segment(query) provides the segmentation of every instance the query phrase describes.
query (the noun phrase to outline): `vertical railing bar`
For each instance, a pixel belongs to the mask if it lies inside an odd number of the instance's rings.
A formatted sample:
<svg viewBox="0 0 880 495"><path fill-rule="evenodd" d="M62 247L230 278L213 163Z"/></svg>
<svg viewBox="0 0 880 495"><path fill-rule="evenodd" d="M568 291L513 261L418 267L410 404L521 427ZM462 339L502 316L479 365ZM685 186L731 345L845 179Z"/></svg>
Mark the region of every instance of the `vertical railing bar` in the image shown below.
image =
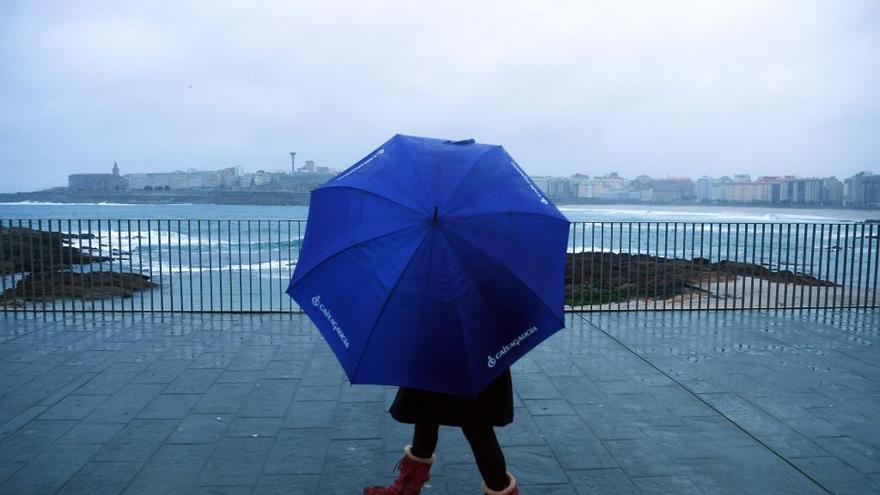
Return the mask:
<svg viewBox="0 0 880 495"><path fill-rule="evenodd" d="M708 263L709 275L707 286L707 291L710 296L707 296L707 309L711 309L710 305L711 301L715 303L715 309L718 309L718 284L717 286L718 275L717 264L713 271L713 251L714 223L710 223L709 226L708 255L709 265ZM712 276L714 270L714 274L716 283L716 291L713 298L712 296L711 298Z"/></svg>
<svg viewBox="0 0 880 495"><path fill-rule="evenodd" d="M97 218L97 234L98 256L98 273L102 273L99 281L99 287L103 288L104 283L103 272L103 263L102 259L103 255L102 246L103 235L102 228L102 220ZM101 312L102 318L105 314L105 298L101 296L100 304L101 302ZM93 273L92 278L95 278Z"/></svg>
<svg viewBox="0 0 880 495"><path fill-rule="evenodd" d="M274 297L273 296L273 292L272 259L272 238L271 233L272 229L271 220L267 220L267 232L268 254L268 261L269 281L268 285L269 291L269 311L273 310L272 309ZM261 293L261 302L263 298ZM262 312L262 305L261 310Z"/></svg>
<svg viewBox="0 0 880 495"><path fill-rule="evenodd" d="M284 288L283 266L282 237L282 220L277 218L276 223L278 231L278 277L279 301L278 310L280 313L283 309L284 301L283 302Z"/></svg>
<svg viewBox="0 0 880 495"><path fill-rule="evenodd" d="M169 218L166 222L166 243L168 267L167 275L168 279L169 297L169 305L168 312L173 313L174 311L174 297L175 293L173 271L172 263L173 251L171 240L171 221ZM158 221L159 236L161 240L161 220ZM164 304L162 309L164 312Z"/></svg>
<svg viewBox="0 0 880 495"><path fill-rule="evenodd" d="M14 283L15 266L14 247L11 228L7 228L5 224L6 220L0 218L0 230L4 231L0 237L0 254L2 254L4 258L10 260L11 272L10 274L13 276L13 285ZM7 274L0 274L0 293L6 298L7 284ZM8 302L4 301L2 305L2 310L5 318L8 314ZM4 246L7 243L3 240L7 238L10 246L9 256L7 258ZM63 243L62 245L62 254L63 252Z"/></svg>
<svg viewBox="0 0 880 495"><path fill-rule="evenodd" d="M593 261L596 257L596 222L590 222L590 307L591 311L595 302L593 295L593 289L596 273L593 267Z"/></svg>
<svg viewBox="0 0 880 495"><path fill-rule="evenodd" d="M691 253L688 274L688 283L693 285L695 278L695 271L694 259L696 256L696 223L688 223L691 230ZM693 310L693 302L694 298L693 287L691 287L691 291L689 295L689 300L688 309ZM683 248L683 253L686 251Z"/></svg>
<svg viewBox="0 0 880 495"><path fill-rule="evenodd" d="M127 219L126 225L128 242L128 271L129 274L133 273L133 257L134 255L132 245L132 237L131 220ZM134 317L134 291L129 299L129 311ZM118 221L118 230L122 232L121 222L121 218ZM139 297L143 300L143 292L139 292Z"/></svg>
<svg viewBox="0 0 880 495"><path fill-rule="evenodd" d="M208 219L207 222L208 257L208 270L209 292L209 310L213 313L214 309L213 288L213 263L212 258L213 248L211 223L212 225L212 220ZM218 236L219 234L219 219L218 221ZM201 263L201 252L200 254L200 265ZM202 280L204 277L204 273L202 273ZM219 247L219 241L218 243L218 249Z"/></svg>
<svg viewBox="0 0 880 495"><path fill-rule="evenodd" d="M257 220L257 254L258 260L257 264L258 278L258 286L259 308L260 312L263 313L263 295L262 272L262 229L261 220Z"/></svg>
<svg viewBox="0 0 880 495"><path fill-rule="evenodd" d="M878 287L880 284L878 284L878 268L880 268L880 225L877 226L877 234L874 233L874 223L871 228L873 245L875 246L874 253L874 263L873 286L871 307L876 309L877 305L876 302Z"/></svg>
<svg viewBox="0 0 880 495"><path fill-rule="evenodd" d="M57 219L57 223L58 231L61 236L61 243L59 253L59 272L61 291L60 296L62 307L62 315L66 316L67 312L67 308L64 287L66 287L64 277L65 273L64 252L65 247L64 246L63 219ZM68 236L68 246L71 242L71 238ZM68 233L69 235L69 228Z"/></svg>
<svg viewBox="0 0 880 495"><path fill-rule="evenodd" d="M178 286L179 292L179 310L181 315L183 315L185 311L184 282L183 255L182 257L182 219L177 219L177 229L176 233L177 237L178 265L178 280L179 282ZM189 265L190 271L191 269L191 262ZM191 271L190 272L190 280L191 278ZM189 251L191 254L191 249Z"/></svg>
<svg viewBox="0 0 880 495"><path fill-rule="evenodd" d="M825 260L825 274L824 279L832 283L831 288L826 287L824 291L824 300L822 305L823 309L828 307L829 293L834 290L830 268L831 257L832 253L831 246L831 241L833 229L831 224L828 224L828 241L829 245L828 249L828 253ZM820 260L825 250L824 245L822 246L820 252ZM823 233L822 231L823 243L824 241L824 229L825 223L822 226Z"/></svg>
<svg viewBox="0 0 880 495"><path fill-rule="evenodd" d="M618 260L618 279L622 278L623 270L623 255L624 257L623 248L623 222L621 221L618 226L618 252L617 256ZM620 286L619 284L617 288L618 293L617 298L617 310L620 311L622 304L621 302L622 294Z"/></svg>
<svg viewBox="0 0 880 495"><path fill-rule="evenodd" d="M40 278L41 294L41 309L44 314L46 313L46 300L45 275L45 267L43 266L45 261L45 252L43 238L44 234L43 232L42 219L38 219L38 229L40 233L40 252L41 274ZM51 220L49 220L50 223L48 235L49 249L48 247L50 261L49 262L49 274L51 287L50 292L50 296L54 296L54 267L52 260L51 237ZM54 306L54 297L53 298L53 308Z"/></svg>
<svg viewBox="0 0 880 495"><path fill-rule="evenodd" d="M699 281L699 288L700 290L698 300L698 310L702 310L703 290L703 282L708 279L707 274L708 276L707 269L701 268L701 275ZM705 223L701 221L700 226L700 257L702 260L706 260L704 255L705 237ZM706 299L707 303L707 308L708 310L709 297L708 299L708 295ZM705 292L709 292L708 290Z"/></svg>
<svg viewBox="0 0 880 495"><path fill-rule="evenodd" d="M761 261L759 265L762 269L764 266L764 249L767 243L767 223L761 223ZM761 302L761 295L764 291L764 279L759 277L758 282L758 309L760 309L764 306ZM755 239L759 238L758 237L758 225L756 222L755 227Z"/></svg>
<svg viewBox="0 0 880 495"><path fill-rule="evenodd" d="M791 246L791 224L790 222L786 224L786 231L785 238L786 236L785 253L785 271L790 271L791 264L790 260ZM789 282L787 279L783 286L783 300L784 306L787 310L790 306L787 295L788 291ZM780 235L782 235L782 228L780 225ZM780 276L783 269L780 268ZM781 263L781 254L779 259ZM781 247L781 241L780 243L780 249Z"/></svg>
<svg viewBox="0 0 880 495"><path fill-rule="evenodd" d="M819 279L817 273L820 274L821 270L817 272L815 270L816 267L815 262L816 240L816 222L811 225L810 257L809 266L809 276ZM815 287L819 287L814 284L809 287L807 298L807 307L812 309L812 298ZM805 249L807 244L805 240ZM820 260L820 266L821 264L821 258Z"/></svg>
<svg viewBox="0 0 880 495"><path fill-rule="evenodd" d="M85 285L85 281L83 275L83 257L82 226L82 219L77 219L78 230L77 231L78 238L77 244L79 252L79 272L80 292L81 296L80 301L80 312L83 316L86 313L85 304L86 299L81 295L84 293ZM75 282L71 279L71 286ZM75 304L75 300L73 300L71 304ZM71 273L73 270L73 266L71 266ZM71 260L73 259L71 253Z"/></svg>
<svg viewBox="0 0 880 495"><path fill-rule="evenodd" d="M733 299L731 303L731 308L735 310L736 309L736 303L738 296L738 282L740 270L739 265L739 250L740 246L739 242L740 228L740 223L738 222L734 223L735 230L734 237L734 254L733 273L734 277L733 284ZM728 239L730 239L730 235L728 232Z"/></svg>
<svg viewBox="0 0 880 495"><path fill-rule="evenodd" d="M832 303L834 308L838 307L837 300L837 283L838 279L839 267L839 260L841 247L840 246L840 231L841 225L837 223L836 236L835 250L834 273L834 285L832 295Z"/></svg>
<svg viewBox="0 0 880 495"><path fill-rule="evenodd" d="M297 221L297 248L296 253L297 259L297 263L300 256L302 243L302 220ZM302 312L302 308L300 308L300 312Z"/></svg>
<svg viewBox="0 0 880 495"><path fill-rule="evenodd" d="M769 273L768 284L768 288L766 300L766 308L770 309L771 296L773 292L774 285L773 258L773 244L775 232L775 224L771 223L770 226L769 238L768 255L767 265Z"/></svg>
<svg viewBox="0 0 880 495"><path fill-rule="evenodd" d="M802 260L802 267L801 272L803 276L808 276L807 267L807 256L808 234L809 225L804 225L804 234L802 242L803 257ZM808 286L804 283L805 284L801 284L801 297L800 304L801 308L804 308L804 292Z"/></svg>
<svg viewBox="0 0 880 495"><path fill-rule="evenodd" d="M575 236L576 236L576 222L569 222L569 238L571 242L571 253L566 252L566 262L570 284L569 288L570 300L570 306L574 309L575 305L574 286L575 288L574 267L576 256Z"/></svg>
<svg viewBox="0 0 880 495"><path fill-rule="evenodd" d="M11 273L13 277L13 283L14 285L15 264L14 247L11 228L7 228L5 224L6 220L0 218L0 228L3 232L0 236L0 254L6 259L10 259ZM0 294L2 294L5 300L7 288L7 274L0 274ZM9 256L7 258L4 246L5 244L4 240L8 237L10 248ZM8 314L8 302L4 301L2 305L2 310L5 318ZM62 254L63 252L63 243L62 245Z"/></svg>
<svg viewBox="0 0 880 495"><path fill-rule="evenodd" d="M873 286L871 284L871 276L872 258L871 256L873 248L874 236L874 224L868 224L869 231L868 238L868 248L866 272L865 273L866 285L864 293L865 298L864 308L869 308L869 294L871 291L871 287L876 286L877 282L875 278Z"/></svg>
<svg viewBox="0 0 880 495"><path fill-rule="evenodd" d="M187 242L188 246L187 253L188 289L190 303L189 310L194 311L194 296L193 269L192 256L193 252L191 228L191 219L186 219L187 233ZM180 237L182 229L179 228L178 237ZM183 293L181 293L181 301L184 301ZM181 274L183 270L182 263L182 257L181 260ZM181 292L183 289L183 281L181 281ZM182 240L178 243L182 245ZM184 310L183 305L180 310Z"/></svg>
<svg viewBox="0 0 880 495"><path fill-rule="evenodd" d="M654 287L653 306L653 310L657 310L659 270L660 260L659 237L660 231L660 221L656 222L653 222L655 227L655 236L654 275ZM649 233L650 231L650 224L649 226Z"/></svg>
<svg viewBox="0 0 880 495"><path fill-rule="evenodd" d="M233 278L233 254L231 230L232 226L231 224L232 220L230 219L227 226L227 241L229 256L229 310L232 311L234 307L234 293L233 289L234 285ZM239 276L240 274L240 255L241 243L240 245L240 238L237 244L239 252ZM239 295L241 292L239 289Z"/></svg>
<svg viewBox="0 0 880 495"><path fill-rule="evenodd" d="M153 254L152 231L152 220L147 219L147 230L148 260L150 279L155 282L153 267ZM164 281L162 277L161 268L162 270L161 255L161 245L159 251L159 284L159 290L160 300L162 302L162 297ZM155 303L154 290L150 290L150 311L155 313ZM160 311L162 310L163 303L160 301ZM140 233L140 220L138 220L138 228ZM160 235L158 239L162 239Z"/></svg>
<svg viewBox="0 0 880 495"><path fill-rule="evenodd" d="M88 246L89 260L90 262L88 266L89 276L89 286L93 293L94 290L94 285L93 266L91 257L93 252L92 243L92 220L87 218L88 232ZM93 317L96 313L95 299L91 297L90 311Z"/></svg>
<svg viewBox="0 0 880 495"><path fill-rule="evenodd" d="M665 292L668 282L668 264L669 260L668 253L668 243L669 223L668 221L664 223L664 230L663 234L664 240L663 263L662 261L663 269L662 290L664 291L663 295L663 300L661 308L661 312L667 309L667 299ZM658 253L659 251L659 243L658 245ZM659 221L658 223L658 230L659 228Z"/></svg>
<svg viewBox="0 0 880 495"><path fill-rule="evenodd" d="M67 313L66 301L64 295L65 280L64 257L64 236L62 219L47 219L50 244L49 245L50 281L50 293L52 298L51 307L53 314L53 321L59 312L58 307L58 302L60 299L61 305L60 313L63 320ZM53 251L54 242L52 240L54 234L57 234L59 250L57 254L57 261L56 255Z"/></svg>
<svg viewBox="0 0 880 495"><path fill-rule="evenodd" d="M143 238L141 228L141 219L136 219L137 231L138 261L138 273L143 275ZM142 292L140 296L140 311L143 316L145 309L145 296ZM131 240L131 222L129 219L129 234ZM154 290L150 289L151 298ZM150 273L150 280L152 283L152 273ZM132 312L133 310L133 300L132 302Z"/></svg>
<svg viewBox="0 0 880 495"><path fill-rule="evenodd" d="M243 276L242 253L241 223L241 220L237 220L237 234L238 238L237 242L238 248L238 262L239 284L239 311L241 311L243 307L244 292L243 287Z"/></svg>
<svg viewBox="0 0 880 495"><path fill-rule="evenodd" d="M614 305L611 299L611 291L613 276L613 252L614 230L614 221L609 222L609 247L607 256L603 257L607 260L609 288L608 295L608 310L611 311Z"/></svg>
<svg viewBox="0 0 880 495"><path fill-rule="evenodd" d="M865 223L854 225L855 230L861 227L861 232L859 244L858 274L856 284L856 289L857 293L856 298L856 309L864 306L860 303L862 292L861 284L862 282L862 271L864 263L864 245Z"/></svg>
<svg viewBox="0 0 880 495"><path fill-rule="evenodd" d="M767 281L767 309L770 309L770 301L774 287L776 290L776 300L773 305L777 308L779 307L779 282L777 279L774 283L773 268L773 243L776 239L776 224L772 223L770 225L770 246L767 250L769 257L767 260L767 268L770 272L770 280Z"/></svg>
<svg viewBox="0 0 880 495"><path fill-rule="evenodd" d="M124 271L123 245L122 240L121 219L117 219L117 242L118 246L117 250L118 260L118 267L120 279L122 278ZM125 311L125 296L121 291L120 296L120 312L124 317ZM112 219L108 219L108 232L110 229L110 225L112 225ZM130 297L133 301L135 291L133 289ZM115 306L111 309L115 310Z"/></svg>
<svg viewBox="0 0 880 495"><path fill-rule="evenodd" d="M678 262L677 242L678 236L678 222L673 222L673 248L672 271L672 279L673 295L671 309L675 311L675 303L676 297L680 297L679 311L683 309L684 298L683 293L683 283L681 287L676 283L676 273L680 265ZM682 259L685 258L683 254Z"/></svg>
<svg viewBox="0 0 880 495"><path fill-rule="evenodd" d="M586 274L584 268L586 261L584 257L587 253L587 224L583 222L580 222L581 226L581 280L580 303L581 311L583 311L585 306L584 293L584 286L586 283Z"/></svg>
<svg viewBox="0 0 880 495"><path fill-rule="evenodd" d="M566 265L568 265L568 277L571 282L570 287L570 304L573 310L575 305L574 290L574 264L577 257L577 248L575 244L575 238L577 235L577 223L571 222L569 225L569 237L571 240L571 253L566 253Z"/></svg>
<svg viewBox="0 0 880 495"><path fill-rule="evenodd" d="M222 232L222 227L223 219L217 219L218 224L217 231L218 236L217 240L218 254L218 284L219 304L219 308L222 313L224 310L224 296L223 289L224 285L223 280L223 255ZM230 254L230 263L231 261L231 252ZM230 292L231 290L231 284L230 286Z"/></svg>
<svg viewBox="0 0 880 495"><path fill-rule="evenodd" d="M731 224L729 221L726 225L725 257L725 266L729 266L730 258L730 248ZM727 277L731 274L728 272L725 277L724 298L724 310L728 309L729 289L730 283ZM719 263L722 255L722 251L721 244L722 240L721 229L724 224L720 224L719 227L719 251L718 249Z"/></svg>
<svg viewBox="0 0 880 495"><path fill-rule="evenodd" d="M752 238L751 245L752 251L751 262L753 266L758 266L756 262L757 228L757 223L754 223L752 230ZM754 292L755 280L756 276L754 275L750 277L749 302L749 309L754 309ZM746 232L748 235L748 224L746 224ZM747 247L746 250L743 257L747 257ZM747 243L746 246L750 246Z"/></svg>
<svg viewBox="0 0 880 495"><path fill-rule="evenodd" d="M248 238L248 311L254 311L254 291L253 254L251 251L251 233L253 230L251 227L251 221L247 220Z"/></svg>
<svg viewBox="0 0 880 495"><path fill-rule="evenodd" d="M630 311L631 307L632 297L631 293L633 269L633 261L638 259L634 257L632 251L632 223L630 220L627 224L627 258L628 262L627 267L627 289L626 294L627 302L626 309Z"/></svg>
<svg viewBox="0 0 880 495"><path fill-rule="evenodd" d="M604 266L605 262L604 243L604 226L605 222L604 221L600 223L600 246L599 269L599 288L600 292L599 305L601 310L603 301L604 281Z"/></svg>
<svg viewBox="0 0 880 495"><path fill-rule="evenodd" d="M204 312L204 271L203 266L202 235L202 230L201 219L197 219L197 247L198 265L199 295L200 306L199 307L199 312ZM189 291L193 292L192 283ZM194 310L191 303L191 310Z"/></svg>
<svg viewBox="0 0 880 495"><path fill-rule="evenodd" d="M287 247L287 281L289 281L292 275L292 246L293 242L291 230L291 220L288 219L286 222L287 228L287 240L288 238ZM293 308L291 298L288 297L287 300L288 308L288 312L292 314Z"/></svg>
<svg viewBox="0 0 880 495"><path fill-rule="evenodd" d="M842 277L842 285L845 289L847 286L848 274L850 284L848 294L842 294L841 303L846 305L845 307L851 307L852 282L851 269L847 270L847 260L853 259L849 255L849 223L844 226L845 230L844 243L844 253Z"/></svg>
<svg viewBox="0 0 880 495"><path fill-rule="evenodd" d="M36 251L34 247L33 230L32 220L28 219L27 223L29 232L28 239L30 263L30 273L29 273L31 280L30 286L31 290L31 302L32 304L31 309L34 316L37 314L36 293L36 274L35 255Z"/></svg>
<svg viewBox="0 0 880 495"><path fill-rule="evenodd" d="M794 252L794 259L792 264L790 264L792 273L797 277L798 256L800 227L799 223L795 224L794 245L793 254ZM794 309L796 308L795 301L797 298L797 288L798 284L794 283L792 285L792 293L791 308ZM789 233L790 229L791 224L789 224Z"/></svg>

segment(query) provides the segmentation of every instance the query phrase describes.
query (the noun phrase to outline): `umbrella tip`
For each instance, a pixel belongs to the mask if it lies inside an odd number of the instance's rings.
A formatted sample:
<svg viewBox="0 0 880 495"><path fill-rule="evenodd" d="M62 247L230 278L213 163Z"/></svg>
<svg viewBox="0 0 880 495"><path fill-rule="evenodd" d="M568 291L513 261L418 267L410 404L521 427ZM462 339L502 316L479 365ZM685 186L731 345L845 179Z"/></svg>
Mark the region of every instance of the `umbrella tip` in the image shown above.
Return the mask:
<svg viewBox="0 0 880 495"><path fill-rule="evenodd" d="M438 221L438 206L435 206L434 209L433 219L433 223L437 223Z"/></svg>

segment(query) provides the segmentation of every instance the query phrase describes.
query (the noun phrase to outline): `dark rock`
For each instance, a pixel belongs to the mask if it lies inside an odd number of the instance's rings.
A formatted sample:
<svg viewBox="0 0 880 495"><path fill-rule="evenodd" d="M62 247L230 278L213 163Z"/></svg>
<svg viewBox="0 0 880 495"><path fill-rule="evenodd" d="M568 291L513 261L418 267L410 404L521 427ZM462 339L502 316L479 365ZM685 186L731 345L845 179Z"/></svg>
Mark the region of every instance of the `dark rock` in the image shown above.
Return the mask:
<svg viewBox="0 0 880 495"><path fill-rule="evenodd" d="M65 240L74 237L86 238L91 234L74 235L57 232L49 232L23 227L12 227L0 226L0 274L8 274L26 272L33 273L63 269L71 266L110 261L112 258L105 256L93 256L79 249L65 244Z"/></svg>
<svg viewBox="0 0 880 495"><path fill-rule="evenodd" d="M728 282L739 276L750 276L774 282L789 283L810 286L833 286L833 283L807 275L794 273L788 270L773 271L757 264L724 260L714 263L705 258L677 259L640 254L585 252L567 254L566 277L566 296L568 304L600 304L637 298L652 299L664 299L700 290L700 284L707 282Z"/></svg>
<svg viewBox="0 0 880 495"><path fill-rule="evenodd" d="M74 298L88 300L110 298L131 297L135 291L148 290L159 286L147 276L135 273L125 273L105 271L81 273L66 271L47 271L27 275L17 282L15 286L6 290L0 297L0 302L7 303L42 301L47 301L62 298Z"/></svg>

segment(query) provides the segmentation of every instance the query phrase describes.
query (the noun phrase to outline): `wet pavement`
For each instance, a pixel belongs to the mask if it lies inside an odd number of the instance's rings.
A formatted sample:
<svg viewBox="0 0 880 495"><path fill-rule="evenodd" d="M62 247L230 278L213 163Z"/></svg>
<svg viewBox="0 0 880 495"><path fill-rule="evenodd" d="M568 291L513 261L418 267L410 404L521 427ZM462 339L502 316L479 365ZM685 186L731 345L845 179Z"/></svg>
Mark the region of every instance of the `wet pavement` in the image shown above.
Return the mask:
<svg viewBox="0 0 880 495"><path fill-rule="evenodd" d="M395 388L348 385L333 355L304 316L200 316L100 318L0 317L0 493L5 493L358 494L365 484L389 482L412 429L394 422L387 413ZM880 312L673 311L667 312L567 314L568 327L514 365L515 422L497 431L512 471L526 494L726 493L745 494L880 493ZM426 494L478 494L482 483L465 439L458 429L442 427L438 456Z"/></svg>

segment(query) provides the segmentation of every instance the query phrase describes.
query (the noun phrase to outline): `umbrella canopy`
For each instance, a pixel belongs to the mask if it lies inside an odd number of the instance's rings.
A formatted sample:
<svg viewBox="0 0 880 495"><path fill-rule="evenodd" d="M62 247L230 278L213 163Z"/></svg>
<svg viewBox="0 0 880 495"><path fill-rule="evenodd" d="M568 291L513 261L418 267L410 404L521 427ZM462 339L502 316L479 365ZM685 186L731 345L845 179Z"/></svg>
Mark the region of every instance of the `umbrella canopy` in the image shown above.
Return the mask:
<svg viewBox="0 0 880 495"><path fill-rule="evenodd" d="M396 135L356 164L313 191L301 254L286 293L295 299L326 339L352 383L397 385L431 390L466 397L475 397L499 375L526 352L563 327L565 253L569 222L501 146Z"/></svg>

